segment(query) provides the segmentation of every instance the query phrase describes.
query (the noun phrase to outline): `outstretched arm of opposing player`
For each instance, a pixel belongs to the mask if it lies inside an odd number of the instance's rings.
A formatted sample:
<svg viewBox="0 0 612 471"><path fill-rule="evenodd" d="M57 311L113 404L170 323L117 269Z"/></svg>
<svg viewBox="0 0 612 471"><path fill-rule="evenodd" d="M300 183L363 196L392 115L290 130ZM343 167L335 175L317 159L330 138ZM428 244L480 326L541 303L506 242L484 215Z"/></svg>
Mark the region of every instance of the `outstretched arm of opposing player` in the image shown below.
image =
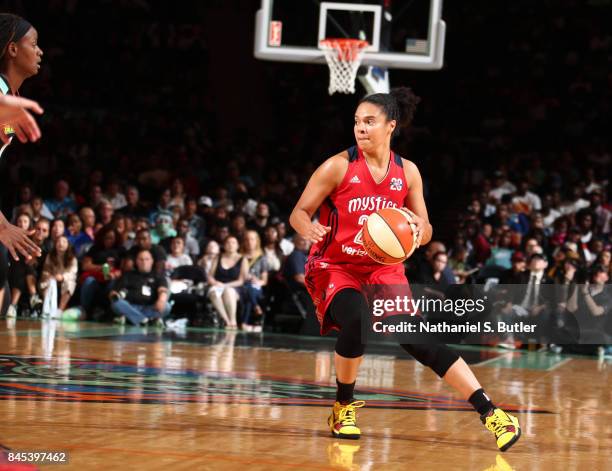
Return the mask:
<svg viewBox="0 0 612 471"><path fill-rule="evenodd" d="M43 110L37 102L21 97L0 94L0 124L12 127L19 140L24 143L28 141L35 142L41 137L41 132L34 118L28 111L29 110L38 114L42 114ZM9 138L4 132L0 132L0 138L4 143L8 142Z"/></svg>
<svg viewBox="0 0 612 471"><path fill-rule="evenodd" d="M0 214L0 243L6 247L14 260L19 260L18 253L20 253L28 260L32 258L32 256L40 256L42 250L28 237L33 235L35 231L28 232L20 228L9 223L1 211Z"/></svg>

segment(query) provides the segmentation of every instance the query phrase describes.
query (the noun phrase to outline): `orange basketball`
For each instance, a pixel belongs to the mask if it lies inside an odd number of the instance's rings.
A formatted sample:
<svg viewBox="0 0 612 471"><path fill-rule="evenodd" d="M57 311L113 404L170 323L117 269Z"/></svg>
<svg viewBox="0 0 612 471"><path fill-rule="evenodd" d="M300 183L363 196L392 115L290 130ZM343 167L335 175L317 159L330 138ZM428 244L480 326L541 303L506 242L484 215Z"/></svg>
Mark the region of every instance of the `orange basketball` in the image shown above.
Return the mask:
<svg viewBox="0 0 612 471"><path fill-rule="evenodd" d="M416 247L416 228L409 213L397 208L384 208L370 215L364 224L362 237L365 250L372 259L381 264L394 264L402 262L411 256Z"/></svg>

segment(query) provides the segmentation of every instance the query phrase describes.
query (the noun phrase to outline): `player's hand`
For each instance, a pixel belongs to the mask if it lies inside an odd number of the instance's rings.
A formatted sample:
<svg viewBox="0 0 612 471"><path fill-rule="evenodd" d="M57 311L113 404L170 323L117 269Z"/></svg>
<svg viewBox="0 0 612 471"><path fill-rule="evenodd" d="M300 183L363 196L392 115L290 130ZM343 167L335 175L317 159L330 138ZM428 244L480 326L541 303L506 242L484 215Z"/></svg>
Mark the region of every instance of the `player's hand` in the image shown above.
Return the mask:
<svg viewBox="0 0 612 471"><path fill-rule="evenodd" d="M303 236L311 242L316 243L322 241L325 236L331 231L331 227L322 225L318 223L312 223L310 227Z"/></svg>
<svg viewBox="0 0 612 471"><path fill-rule="evenodd" d="M416 231L417 235L416 240L416 248L420 247L423 236L427 227L428 223L425 219L417 215L412 211L405 207L400 208L410 215L414 225L416 226Z"/></svg>
<svg viewBox="0 0 612 471"><path fill-rule="evenodd" d="M35 143L41 136L41 132L33 116L27 111L29 110L37 114L42 114L43 110L37 102L26 98L9 95L0 95L0 123L7 125L12 127L18 139L23 143L30 141ZM9 142L10 138L0 129L0 139L5 143Z"/></svg>
<svg viewBox="0 0 612 471"><path fill-rule="evenodd" d="M41 250L29 237L35 234L35 230L28 232L16 226L6 223L8 224L0 224L0 242L7 248L13 259L17 261L19 260L18 253L22 254L26 260L30 260L34 256L39 257L41 254Z"/></svg>

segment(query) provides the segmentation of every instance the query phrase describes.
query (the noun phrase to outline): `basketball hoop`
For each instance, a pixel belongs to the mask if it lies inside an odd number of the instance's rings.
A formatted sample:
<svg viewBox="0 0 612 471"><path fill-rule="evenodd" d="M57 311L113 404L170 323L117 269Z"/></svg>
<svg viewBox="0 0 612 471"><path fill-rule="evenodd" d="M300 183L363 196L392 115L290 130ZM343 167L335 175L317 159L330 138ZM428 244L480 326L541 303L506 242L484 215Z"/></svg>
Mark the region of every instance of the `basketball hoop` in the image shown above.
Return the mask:
<svg viewBox="0 0 612 471"><path fill-rule="evenodd" d="M357 39L335 38L328 38L320 41L319 47L324 52L326 60L330 70L330 80L328 90L330 95L336 92L348 94L349 93L355 93L355 81L358 70L361 64L365 48L369 45L367 41Z"/></svg>

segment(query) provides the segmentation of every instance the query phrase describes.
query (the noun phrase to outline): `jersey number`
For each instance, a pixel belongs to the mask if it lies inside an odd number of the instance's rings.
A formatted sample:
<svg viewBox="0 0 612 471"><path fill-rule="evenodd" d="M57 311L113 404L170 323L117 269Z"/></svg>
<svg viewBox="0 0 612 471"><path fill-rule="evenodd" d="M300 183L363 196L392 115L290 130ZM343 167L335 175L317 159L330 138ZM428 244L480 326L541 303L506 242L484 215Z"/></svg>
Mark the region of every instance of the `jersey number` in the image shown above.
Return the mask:
<svg viewBox="0 0 612 471"><path fill-rule="evenodd" d="M358 245L363 245L363 241L362 236L363 229L360 229L354 239L354 243ZM368 216L367 215L363 215L359 217L358 223L361 227L365 223L368 218Z"/></svg>

